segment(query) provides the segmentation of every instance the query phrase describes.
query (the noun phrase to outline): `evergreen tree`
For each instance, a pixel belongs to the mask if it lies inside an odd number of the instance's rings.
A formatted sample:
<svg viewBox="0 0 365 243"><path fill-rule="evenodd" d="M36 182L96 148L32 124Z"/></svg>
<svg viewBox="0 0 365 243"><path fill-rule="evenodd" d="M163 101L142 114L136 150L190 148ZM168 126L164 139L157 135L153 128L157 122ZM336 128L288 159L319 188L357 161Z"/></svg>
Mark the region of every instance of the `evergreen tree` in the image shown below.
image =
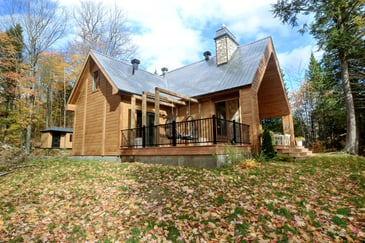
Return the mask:
<svg viewBox="0 0 365 243"><path fill-rule="evenodd" d="M262 150L265 156L265 158L269 160L275 157L275 154L274 149L272 144L272 140L269 129L265 126L264 129L263 135Z"/></svg>
<svg viewBox="0 0 365 243"><path fill-rule="evenodd" d="M309 26L310 33L314 36L320 48L337 60L340 65L339 72L341 75L341 82L346 104L347 123L346 148L348 152L358 154L359 139L357 131L357 123L355 110L354 99L350 82L351 81L349 69L349 64L351 59L354 55L359 47L363 44L365 18L364 17L364 0L347 1L343 0L333 0L329 1L319 0L279 0L273 7L273 14L280 19L283 23L287 23L293 26L298 26L298 16L301 14L307 15L314 14L314 20ZM306 24L298 31L303 32L308 31L308 25Z"/></svg>

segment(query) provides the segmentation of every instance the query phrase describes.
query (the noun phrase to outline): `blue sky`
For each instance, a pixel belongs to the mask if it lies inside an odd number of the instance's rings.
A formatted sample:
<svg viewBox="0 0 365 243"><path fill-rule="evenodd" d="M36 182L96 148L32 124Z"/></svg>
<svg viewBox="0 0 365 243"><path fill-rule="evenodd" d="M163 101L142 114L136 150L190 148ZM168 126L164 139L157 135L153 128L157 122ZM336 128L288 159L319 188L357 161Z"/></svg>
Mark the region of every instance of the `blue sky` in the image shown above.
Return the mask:
<svg viewBox="0 0 365 243"><path fill-rule="evenodd" d="M308 64L311 51L316 52L315 42L308 34L302 35L295 29L280 23L278 19L274 18L271 12L272 5L277 0L239 0L175 0L103 0L104 4L109 5L117 4L126 12L134 42L138 47L136 58L140 59L142 68L152 72L156 69L160 72L162 67L167 67L171 70L203 59L203 52L208 50L215 56L215 45L213 39L216 31L224 24L236 37L241 46L268 36L272 37L281 68L284 70L287 83L289 88L296 88L304 76L304 71ZM60 4L72 11L72 8L79 4L79 0L59 0ZM320 58L320 52L314 55Z"/></svg>

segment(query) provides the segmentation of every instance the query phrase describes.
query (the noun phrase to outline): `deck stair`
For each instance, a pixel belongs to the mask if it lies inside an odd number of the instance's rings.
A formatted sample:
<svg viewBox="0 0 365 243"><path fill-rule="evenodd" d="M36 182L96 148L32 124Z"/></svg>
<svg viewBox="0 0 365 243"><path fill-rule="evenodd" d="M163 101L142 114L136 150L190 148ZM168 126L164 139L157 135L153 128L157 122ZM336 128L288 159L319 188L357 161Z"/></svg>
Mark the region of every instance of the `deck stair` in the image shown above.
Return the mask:
<svg viewBox="0 0 365 243"><path fill-rule="evenodd" d="M291 156L296 160L303 160L312 156L312 151L309 150L303 146L291 146L277 145L273 147L275 148L274 149L277 154L285 154Z"/></svg>

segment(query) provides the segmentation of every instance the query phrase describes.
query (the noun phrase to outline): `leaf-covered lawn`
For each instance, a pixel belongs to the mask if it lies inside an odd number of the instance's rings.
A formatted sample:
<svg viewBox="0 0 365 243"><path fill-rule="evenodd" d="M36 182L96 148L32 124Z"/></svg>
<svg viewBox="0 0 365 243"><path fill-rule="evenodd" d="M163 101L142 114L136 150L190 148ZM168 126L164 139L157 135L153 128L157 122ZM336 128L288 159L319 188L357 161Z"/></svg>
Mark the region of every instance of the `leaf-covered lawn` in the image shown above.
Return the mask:
<svg viewBox="0 0 365 243"><path fill-rule="evenodd" d="M308 161L289 163L262 163L258 169L243 170L238 167L219 169L198 169L155 165L63 160L31 161L34 166L21 169L0 178L0 241L69 241L119 241L123 242L154 241L232 241L271 240L290 241L313 241L322 242L335 240L360 242L365 240L365 161L364 157L340 156L314 157Z"/></svg>

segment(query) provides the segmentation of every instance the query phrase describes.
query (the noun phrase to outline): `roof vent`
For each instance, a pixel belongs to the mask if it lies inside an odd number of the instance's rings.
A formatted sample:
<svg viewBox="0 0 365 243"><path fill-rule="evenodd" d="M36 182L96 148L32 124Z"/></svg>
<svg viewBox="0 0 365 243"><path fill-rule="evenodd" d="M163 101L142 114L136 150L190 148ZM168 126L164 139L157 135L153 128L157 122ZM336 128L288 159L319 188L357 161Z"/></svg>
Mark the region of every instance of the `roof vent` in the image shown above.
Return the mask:
<svg viewBox="0 0 365 243"><path fill-rule="evenodd" d="M161 67L162 75L162 76L166 76L165 75L168 70L168 68L164 67L162 69Z"/></svg>
<svg viewBox="0 0 365 243"><path fill-rule="evenodd" d="M134 75L136 70L138 70L138 65L140 64L140 60L136 59L133 59L131 62L133 68L132 71L132 75Z"/></svg>
<svg viewBox="0 0 365 243"><path fill-rule="evenodd" d="M210 59L211 53L210 51L205 51L203 55L204 55L206 61L208 61Z"/></svg>

